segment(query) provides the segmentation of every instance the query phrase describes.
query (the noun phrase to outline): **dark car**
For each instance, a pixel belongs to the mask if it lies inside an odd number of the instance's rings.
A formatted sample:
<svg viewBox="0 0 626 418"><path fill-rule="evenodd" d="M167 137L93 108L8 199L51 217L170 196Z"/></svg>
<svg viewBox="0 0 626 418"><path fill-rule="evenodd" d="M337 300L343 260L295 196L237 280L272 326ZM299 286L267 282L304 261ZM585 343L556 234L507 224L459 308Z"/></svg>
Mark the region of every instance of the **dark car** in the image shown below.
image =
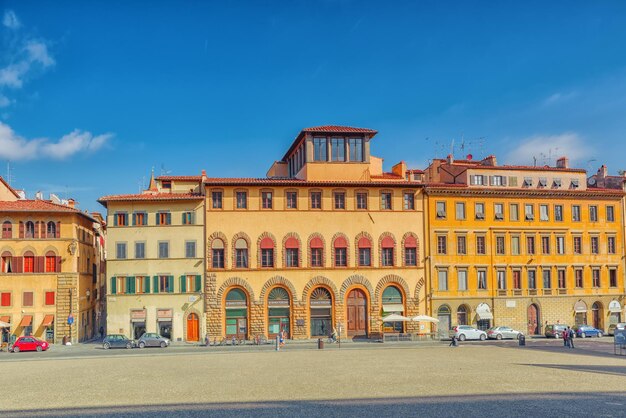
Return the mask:
<svg viewBox="0 0 626 418"><path fill-rule="evenodd" d="M112 334L106 336L103 341L103 349L116 348L123 348L130 349L135 346L135 341L128 339L125 335L117 334Z"/></svg>
<svg viewBox="0 0 626 418"><path fill-rule="evenodd" d="M49 347L49 343L43 341L31 336L22 336L17 339L9 348L9 350L15 353L22 351L39 351L37 352L46 351Z"/></svg>
<svg viewBox="0 0 626 418"><path fill-rule="evenodd" d="M156 333L144 333L139 339L137 344L139 348L150 347L159 347L164 348L170 345L170 340Z"/></svg>
<svg viewBox="0 0 626 418"><path fill-rule="evenodd" d="M567 329L567 325L558 324L555 324L551 325L546 325L544 335L548 338L561 338L562 336L563 331Z"/></svg>

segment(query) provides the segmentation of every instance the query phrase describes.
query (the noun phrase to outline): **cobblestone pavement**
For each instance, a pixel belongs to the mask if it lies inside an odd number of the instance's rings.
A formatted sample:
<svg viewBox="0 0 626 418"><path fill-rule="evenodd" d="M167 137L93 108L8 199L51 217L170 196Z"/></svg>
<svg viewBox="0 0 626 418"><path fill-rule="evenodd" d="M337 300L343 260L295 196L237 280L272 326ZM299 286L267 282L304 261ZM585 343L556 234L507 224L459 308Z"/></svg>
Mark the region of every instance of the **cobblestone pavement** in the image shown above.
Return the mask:
<svg viewBox="0 0 626 418"><path fill-rule="evenodd" d="M0 404L5 417L22 416L163 416L268 417L329 416L333 417L438 416L626 416L626 358L606 355L587 355L582 351L560 349L556 340L543 348L535 343L527 347L517 347L513 342L471 343L453 349L443 345L347 345L341 349L312 350L294 345L279 353L267 348L224 351L196 348L192 353L173 346L171 350L118 350L120 354L92 355L96 348L72 347L91 353L83 357L38 358L26 353L0 355L2 398ZM603 344L593 341L584 344Z"/></svg>

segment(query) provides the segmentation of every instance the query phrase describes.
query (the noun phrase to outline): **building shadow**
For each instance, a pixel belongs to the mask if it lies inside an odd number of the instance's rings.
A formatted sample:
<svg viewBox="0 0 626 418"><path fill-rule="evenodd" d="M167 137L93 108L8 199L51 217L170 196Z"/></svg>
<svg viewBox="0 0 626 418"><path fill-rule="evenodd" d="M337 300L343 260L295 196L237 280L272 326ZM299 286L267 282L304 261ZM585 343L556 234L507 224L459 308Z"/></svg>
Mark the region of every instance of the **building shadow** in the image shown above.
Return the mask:
<svg viewBox="0 0 626 418"><path fill-rule="evenodd" d="M561 370L578 371L602 374L609 375L626 376L626 366L611 366L589 365L569 365L547 364L519 364L517 365L536 367L556 369ZM626 408L623 413L626 415Z"/></svg>

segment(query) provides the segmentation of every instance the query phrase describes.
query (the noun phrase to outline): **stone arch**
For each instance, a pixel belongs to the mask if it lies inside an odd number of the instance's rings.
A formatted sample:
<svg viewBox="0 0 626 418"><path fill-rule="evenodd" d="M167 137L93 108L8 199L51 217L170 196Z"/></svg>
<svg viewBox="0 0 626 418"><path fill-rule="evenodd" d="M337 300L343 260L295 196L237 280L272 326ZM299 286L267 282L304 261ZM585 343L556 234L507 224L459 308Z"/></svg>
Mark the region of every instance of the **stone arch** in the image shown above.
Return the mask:
<svg viewBox="0 0 626 418"><path fill-rule="evenodd" d="M302 253L302 242L299 235L294 232L290 232L284 235L282 242L281 247L282 258L286 267L287 262L286 259L286 250L285 246L287 242L290 238L294 238L298 243L298 267L303 266Z"/></svg>
<svg viewBox="0 0 626 418"><path fill-rule="evenodd" d="M251 239L245 232L241 231L234 235L231 241L231 246L232 262L231 266L236 267L236 253L235 245L239 239L243 239L247 243L248 251L248 268L251 264L250 255L252 254L251 249Z"/></svg>
<svg viewBox="0 0 626 418"><path fill-rule="evenodd" d="M190 314L196 314L198 318L198 334L199 341L202 341L202 329L203 331L202 323L203 315L199 310L192 306L187 309L184 313L183 318L183 332L184 340L187 341L187 319Z"/></svg>
<svg viewBox="0 0 626 418"><path fill-rule="evenodd" d="M346 291L353 285L357 284L365 287L369 294L370 299L374 293L372 286L368 279L363 276L357 274L349 277L343 282L341 288L340 293L340 297L343 301L346 295Z"/></svg>
<svg viewBox="0 0 626 418"><path fill-rule="evenodd" d="M217 293L217 303L221 304L226 291L228 289L232 287L238 287L243 288L247 292L250 299L250 304L256 300L254 296L254 292L253 290L247 281L239 277L231 277L224 282L220 287Z"/></svg>
<svg viewBox="0 0 626 418"><path fill-rule="evenodd" d="M395 285L400 287L406 299L410 298L410 292L409 287L405 280L401 277L393 274L390 274L380 279L376 287L374 295L375 295L375 300L378 304L382 299L382 293L388 285Z"/></svg>
<svg viewBox="0 0 626 418"><path fill-rule="evenodd" d="M407 238L411 237L415 239L416 245L416 266L420 266L420 246L419 239L417 234L413 232L406 232L403 236L401 242L401 247L404 252L405 246L405 242ZM403 263L402 263L404 266L404 256L401 258L403 259Z"/></svg>
<svg viewBox="0 0 626 418"><path fill-rule="evenodd" d="M420 279L416 285L415 289L414 298L416 302L419 302L420 293L425 284L425 282L423 278L420 278Z"/></svg>
<svg viewBox="0 0 626 418"><path fill-rule="evenodd" d="M224 268L228 268L226 261L228 258L228 254L226 253L228 246L228 242L227 238L225 234L219 231L214 231L207 239L207 268L212 270L213 260L212 245L214 240L218 239L222 241L224 245Z"/></svg>
<svg viewBox="0 0 626 418"><path fill-rule="evenodd" d="M329 279L323 276L316 276L309 281L305 286L302 293L302 302L305 304L311 290L317 286L324 286L328 288L331 292L336 304L339 293L334 283Z"/></svg>
<svg viewBox="0 0 626 418"><path fill-rule="evenodd" d="M267 280L262 289L260 293L260 300L262 304L265 300L267 292L272 288L278 286L282 286L288 289L294 302L298 301L297 294L295 288L291 282L287 279L281 276L275 276Z"/></svg>

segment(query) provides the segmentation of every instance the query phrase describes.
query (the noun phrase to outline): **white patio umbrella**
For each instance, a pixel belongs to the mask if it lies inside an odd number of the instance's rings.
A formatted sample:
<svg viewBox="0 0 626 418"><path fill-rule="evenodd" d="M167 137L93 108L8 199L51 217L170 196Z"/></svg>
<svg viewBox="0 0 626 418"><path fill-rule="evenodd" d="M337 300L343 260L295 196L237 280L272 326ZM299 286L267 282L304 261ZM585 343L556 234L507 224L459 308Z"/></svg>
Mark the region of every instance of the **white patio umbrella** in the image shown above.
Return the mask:
<svg viewBox="0 0 626 418"><path fill-rule="evenodd" d="M441 322L437 319L426 315L418 315L416 316L411 318L411 321L420 322L430 322L437 323Z"/></svg>
<svg viewBox="0 0 626 418"><path fill-rule="evenodd" d="M403 322L410 321L411 319L407 317L397 314L390 314L382 318L383 323L384 322Z"/></svg>
<svg viewBox="0 0 626 418"><path fill-rule="evenodd" d="M7 323L3 321L0 321L0 328L10 327L10 323Z"/></svg>

